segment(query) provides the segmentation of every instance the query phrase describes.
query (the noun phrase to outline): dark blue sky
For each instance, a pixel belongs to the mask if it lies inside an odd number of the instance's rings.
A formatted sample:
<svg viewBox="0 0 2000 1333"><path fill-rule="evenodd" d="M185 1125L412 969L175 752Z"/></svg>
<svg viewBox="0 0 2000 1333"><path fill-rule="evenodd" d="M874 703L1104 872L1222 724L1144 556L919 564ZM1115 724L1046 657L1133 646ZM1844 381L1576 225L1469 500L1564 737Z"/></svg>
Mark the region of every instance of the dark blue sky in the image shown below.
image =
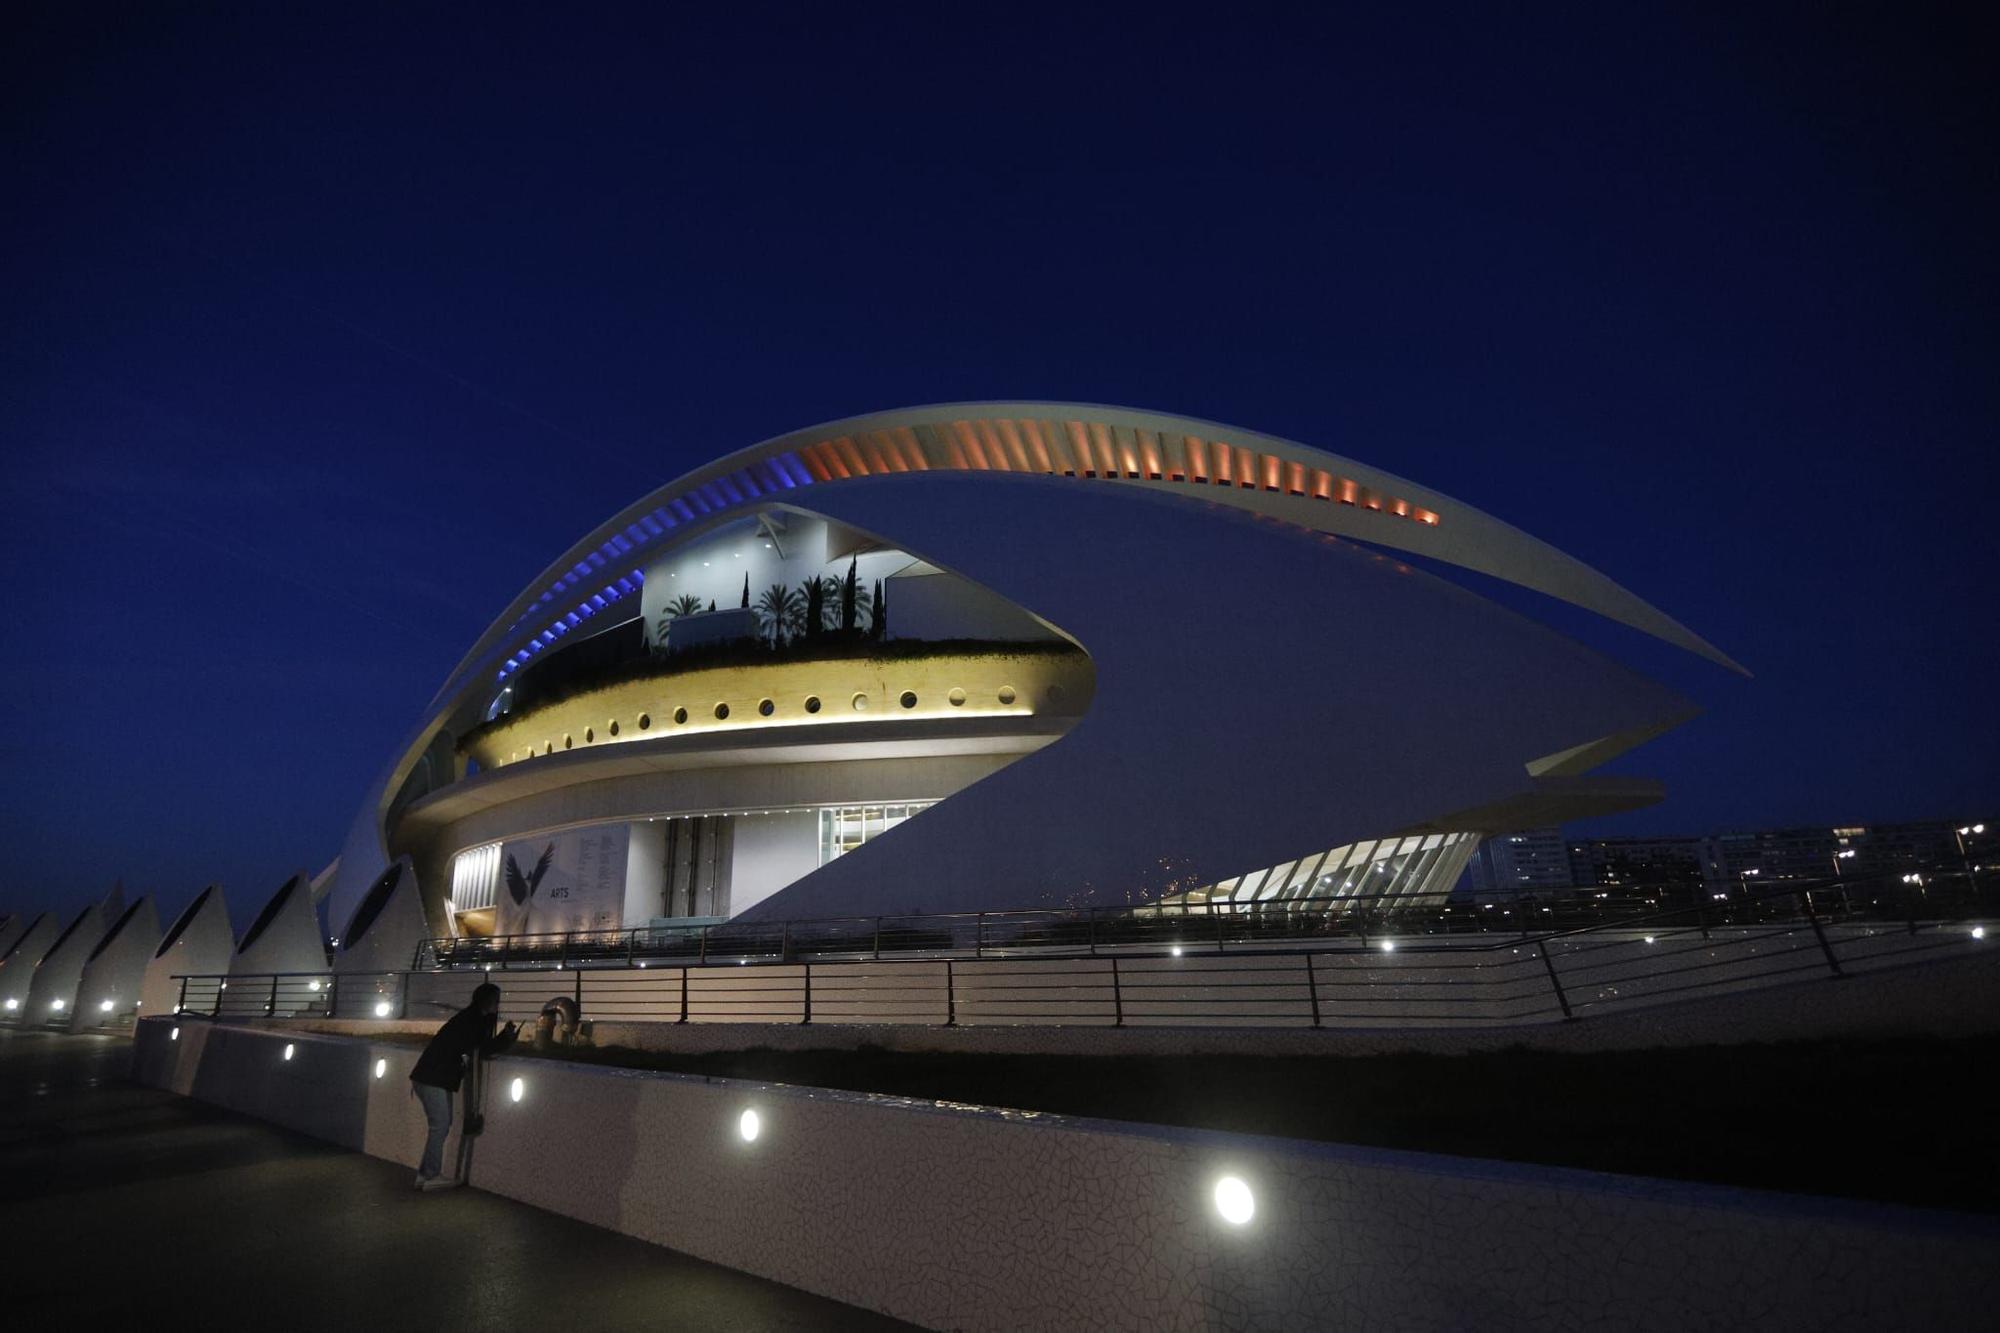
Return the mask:
<svg viewBox="0 0 2000 1333"><path fill-rule="evenodd" d="M14 6L0 20L0 404L9 613L0 646L2 905L71 905L120 877L177 907L206 879L224 880L240 918L290 871L329 860L366 784L464 648L539 568L616 507L711 456L813 421L910 402L1012 396L1123 402L1221 419L1345 452L1485 508L1598 566L1752 667L1749 683L1529 599L1516 601L1693 693L1711 712L1621 765L1668 781L1667 804L1602 826L1623 831L1996 813L1993 480L1995 393L1994 43L1965 8L1780 6L1394 9L1383 14L1212 7L1084 17L1012 6L534 13L493 6Z"/></svg>

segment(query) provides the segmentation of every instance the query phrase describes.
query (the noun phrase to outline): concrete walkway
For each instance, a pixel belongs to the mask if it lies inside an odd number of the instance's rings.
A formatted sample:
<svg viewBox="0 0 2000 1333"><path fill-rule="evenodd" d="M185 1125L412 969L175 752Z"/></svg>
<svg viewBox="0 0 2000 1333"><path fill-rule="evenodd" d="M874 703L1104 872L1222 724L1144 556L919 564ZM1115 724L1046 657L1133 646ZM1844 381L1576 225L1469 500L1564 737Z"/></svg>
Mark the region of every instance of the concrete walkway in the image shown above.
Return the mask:
<svg viewBox="0 0 2000 1333"><path fill-rule="evenodd" d="M161 1321L215 1329L835 1329L906 1329L907 1325L474 1190L418 1195L408 1170L126 1081L131 1046L125 1039L0 1031L0 1234L11 1238L5 1269L6 1312L22 1327L104 1327Z"/></svg>

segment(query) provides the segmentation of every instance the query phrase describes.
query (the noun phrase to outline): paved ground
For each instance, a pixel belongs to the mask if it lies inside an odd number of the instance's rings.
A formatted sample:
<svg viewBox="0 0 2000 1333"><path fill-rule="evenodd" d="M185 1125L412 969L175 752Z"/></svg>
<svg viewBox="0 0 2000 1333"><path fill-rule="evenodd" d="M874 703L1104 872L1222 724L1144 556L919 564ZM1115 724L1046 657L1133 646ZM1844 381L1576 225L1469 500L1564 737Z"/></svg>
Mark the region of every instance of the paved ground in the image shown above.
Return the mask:
<svg viewBox="0 0 2000 1333"><path fill-rule="evenodd" d="M125 1080L130 1044L117 1038L0 1032L0 1236L8 1240L0 1269L9 1321L19 1327L114 1327L128 1319L215 1329L821 1329L903 1328L908 1326L472 1189L419 1196L407 1170Z"/></svg>

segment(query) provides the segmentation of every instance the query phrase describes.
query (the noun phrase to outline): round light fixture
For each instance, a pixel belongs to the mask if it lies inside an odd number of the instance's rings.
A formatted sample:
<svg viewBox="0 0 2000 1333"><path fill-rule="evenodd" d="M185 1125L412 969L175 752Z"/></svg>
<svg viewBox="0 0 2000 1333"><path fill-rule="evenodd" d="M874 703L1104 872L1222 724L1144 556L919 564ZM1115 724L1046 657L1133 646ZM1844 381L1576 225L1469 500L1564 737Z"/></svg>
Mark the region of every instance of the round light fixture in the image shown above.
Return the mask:
<svg viewBox="0 0 2000 1333"><path fill-rule="evenodd" d="M392 1011L392 1006L388 1000L377 1001L374 1009L375 1015L379 1018L387 1018Z"/></svg>
<svg viewBox="0 0 2000 1333"><path fill-rule="evenodd" d="M746 1142L754 1142L758 1137L761 1130L761 1120L758 1112L754 1109L745 1109L739 1117L737 1127L740 1137Z"/></svg>
<svg viewBox="0 0 2000 1333"><path fill-rule="evenodd" d="M1245 1181L1235 1176L1225 1176L1216 1182L1213 1193L1215 1207L1224 1221L1232 1225L1239 1226L1246 1224L1253 1218L1255 1211L1255 1201L1252 1191Z"/></svg>
<svg viewBox="0 0 2000 1333"><path fill-rule="evenodd" d="M282 1058L287 1061L293 1059L295 1052L295 1046L292 1044L287 1044L283 1049Z"/></svg>
<svg viewBox="0 0 2000 1333"><path fill-rule="evenodd" d="M525 1087L523 1079L515 1078L510 1082L509 1091L510 1100L517 1103L521 1101L524 1095Z"/></svg>
<svg viewBox="0 0 2000 1333"><path fill-rule="evenodd" d="M374 1069L374 1077L379 1080L385 1077L387 1065L386 1064L386 1059L378 1059L375 1064Z"/></svg>

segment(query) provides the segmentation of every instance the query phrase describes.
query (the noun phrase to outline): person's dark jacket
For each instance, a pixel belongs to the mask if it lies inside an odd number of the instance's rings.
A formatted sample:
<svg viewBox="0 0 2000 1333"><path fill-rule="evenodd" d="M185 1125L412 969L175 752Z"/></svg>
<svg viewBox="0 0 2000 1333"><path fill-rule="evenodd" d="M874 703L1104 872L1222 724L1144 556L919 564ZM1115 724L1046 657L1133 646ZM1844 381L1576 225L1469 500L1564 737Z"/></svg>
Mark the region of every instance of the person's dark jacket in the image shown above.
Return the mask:
<svg viewBox="0 0 2000 1333"><path fill-rule="evenodd" d="M410 1081L455 1092L460 1088L469 1057L475 1049L487 1057L498 1054L513 1043L517 1032L512 1028L496 1033L497 1015L481 1013L469 1006L449 1019L430 1041L410 1073Z"/></svg>

